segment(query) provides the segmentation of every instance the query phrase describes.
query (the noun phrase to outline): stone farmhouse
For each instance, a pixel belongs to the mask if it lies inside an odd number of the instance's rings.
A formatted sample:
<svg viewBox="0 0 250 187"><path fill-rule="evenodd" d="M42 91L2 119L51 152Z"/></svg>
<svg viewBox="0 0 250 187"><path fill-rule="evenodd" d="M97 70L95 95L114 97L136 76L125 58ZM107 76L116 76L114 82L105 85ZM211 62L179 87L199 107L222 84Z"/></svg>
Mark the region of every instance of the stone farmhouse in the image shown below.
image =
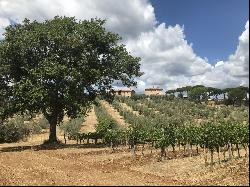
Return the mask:
<svg viewBox="0 0 250 187"><path fill-rule="evenodd" d="M144 95L164 95L163 89L158 87L154 87L154 86L151 88L146 88L144 93L146 94Z"/></svg>
<svg viewBox="0 0 250 187"><path fill-rule="evenodd" d="M121 96L130 97L135 94L135 91L131 89L116 89L115 91L114 89L115 95Z"/></svg>

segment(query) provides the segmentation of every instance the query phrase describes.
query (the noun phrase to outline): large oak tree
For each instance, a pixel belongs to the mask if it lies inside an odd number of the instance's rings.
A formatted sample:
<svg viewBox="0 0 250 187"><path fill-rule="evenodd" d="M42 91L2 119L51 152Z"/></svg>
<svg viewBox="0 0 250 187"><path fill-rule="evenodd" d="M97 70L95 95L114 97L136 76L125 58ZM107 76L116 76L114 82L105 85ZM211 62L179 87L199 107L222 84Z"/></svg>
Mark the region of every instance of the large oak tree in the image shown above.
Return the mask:
<svg viewBox="0 0 250 187"><path fill-rule="evenodd" d="M97 94L107 94L112 87L112 83L117 80L122 81L123 85L130 86L136 85L135 78L141 75L139 62L140 58L131 56L127 51L124 45L121 44L121 37L117 34L107 31L104 26L105 20L95 19L79 21L72 17L60 17L56 16L51 20L47 20L43 22L31 21L26 19L20 24L9 25L6 29L4 40L0 44L0 56L1 84L7 85L8 95L4 94L9 104L5 106L1 114L2 118L9 116L17 112L42 112L50 124L50 129L49 142L57 142L56 125L62 121L64 115L74 118L80 113L85 113L94 100Z"/></svg>

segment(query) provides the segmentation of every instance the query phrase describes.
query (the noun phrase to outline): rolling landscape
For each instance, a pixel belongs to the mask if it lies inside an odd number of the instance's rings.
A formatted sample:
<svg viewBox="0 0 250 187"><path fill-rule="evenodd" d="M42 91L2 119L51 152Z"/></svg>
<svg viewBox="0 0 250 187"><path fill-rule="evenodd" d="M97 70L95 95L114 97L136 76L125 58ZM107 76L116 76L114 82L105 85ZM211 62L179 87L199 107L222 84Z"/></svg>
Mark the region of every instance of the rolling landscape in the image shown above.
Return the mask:
<svg viewBox="0 0 250 187"><path fill-rule="evenodd" d="M190 142L197 140L201 132L174 140L175 152L169 143L161 142L163 137L157 138L156 130L149 133L152 126L159 130L157 120L170 124L168 115L175 114L170 118L177 124L189 123L190 121L207 124L213 117L213 123L224 125L218 121L231 120L235 124L242 124L238 128L249 128L248 117L249 108L244 106L235 108L231 106L211 107L200 104L195 104L186 100L178 99L169 100L164 97L156 96L149 100L145 97L135 100L128 97L117 97L112 104L99 99L99 105L92 108L84 120L76 120L70 124L67 117L58 128L58 139L64 142L64 134L67 133L66 144L62 143L54 147L41 145L48 137L48 126L39 133L29 135L26 141L22 141L18 143L2 143L0 149L1 155L1 185L96 185L249 185L249 154L248 143L249 129L245 131L247 141L232 145L230 153L227 142L220 146L220 156L216 150L218 144L222 143L223 139L230 138L221 132L218 137L216 132L210 131L213 141L219 141L214 145L213 162L211 164L211 149L207 149L205 153L202 144L196 142L192 143L193 149L189 148ZM112 125L113 134L106 134L96 142L92 138L87 142L87 133L97 133L96 129L105 129L100 124L106 125L108 119ZM137 125L140 129L133 135L137 138L134 151L129 140L129 127ZM151 137L157 143L164 145L166 155L161 155L161 145L152 145ZM77 134L75 138L68 139L70 133ZM80 135L86 135L80 143ZM237 143L236 132L232 132L235 139ZM71 129L62 128L71 124ZM240 134L239 141L244 141ZM181 104L182 111L177 110ZM36 119L38 125L42 121ZM187 130L193 126L187 125ZM176 130L175 138L179 135ZM128 132L127 136L121 132ZM243 149L245 144L248 149ZM192 114L188 119L188 113ZM111 141L114 143L112 148ZM73 129L72 124L75 124Z"/></svg>
<svg viewBox="0 0 250 187"><path fill-rule="evenodd" d="M249 17L249 0L190 0L186 1L176 0L63 0L44 1L40 0L0 0L0 186L181 186L249 186Z"/></svg>

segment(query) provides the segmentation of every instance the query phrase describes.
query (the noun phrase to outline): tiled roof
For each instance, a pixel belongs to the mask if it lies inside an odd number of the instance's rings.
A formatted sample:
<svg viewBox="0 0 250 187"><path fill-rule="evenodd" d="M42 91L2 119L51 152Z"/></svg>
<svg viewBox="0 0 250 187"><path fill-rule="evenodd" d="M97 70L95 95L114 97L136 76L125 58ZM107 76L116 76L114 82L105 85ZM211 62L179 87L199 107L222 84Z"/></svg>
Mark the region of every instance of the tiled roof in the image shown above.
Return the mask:
<svg viewBox="0 0 250 187"><path fill-rule="evenodd" d="M120 92L118 91L125 92L131 92L135 90L129 89L114 89L115 92Z"/></svg>
<svg viewBox="0 0 250 187"><path fill-rule="evenodd" d="M154 90L158 90L162 91L164 89L160 88L146 88L145 91Z"/></svg>

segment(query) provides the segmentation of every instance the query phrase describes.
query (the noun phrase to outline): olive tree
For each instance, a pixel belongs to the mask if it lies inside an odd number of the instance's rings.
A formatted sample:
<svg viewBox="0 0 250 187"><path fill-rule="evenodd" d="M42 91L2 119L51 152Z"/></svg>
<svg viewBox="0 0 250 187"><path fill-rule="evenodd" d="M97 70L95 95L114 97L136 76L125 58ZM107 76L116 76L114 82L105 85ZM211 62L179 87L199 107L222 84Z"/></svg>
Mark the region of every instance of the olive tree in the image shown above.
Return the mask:
<svg viewBox="0 0 250 187"><path fill-rule="evenodd" d="M126 86L136 86L135 77L143 75L140 71L140 58L132 56L121 42L120 36L105 29L105 20L96 19L86 20L77 20L73 17L61 17L57 16L52 19L43 22L31 21L25 18L22 23L10 25L6 29L4 40L0 44L0 68L5 70L1 72L1 78L8 87L8 100L10 104L1 112L1 116L9 116L17 112L42 112L45 117L49 122L50 128L49 142L57 142L56 131L56 127L62 120L64 115L73 118L77 117L79 113L84 114L89 109L97 94L106 95L112 95L108 92L112 87L113 82L119 80Z"/></svg>

